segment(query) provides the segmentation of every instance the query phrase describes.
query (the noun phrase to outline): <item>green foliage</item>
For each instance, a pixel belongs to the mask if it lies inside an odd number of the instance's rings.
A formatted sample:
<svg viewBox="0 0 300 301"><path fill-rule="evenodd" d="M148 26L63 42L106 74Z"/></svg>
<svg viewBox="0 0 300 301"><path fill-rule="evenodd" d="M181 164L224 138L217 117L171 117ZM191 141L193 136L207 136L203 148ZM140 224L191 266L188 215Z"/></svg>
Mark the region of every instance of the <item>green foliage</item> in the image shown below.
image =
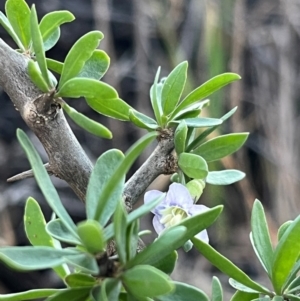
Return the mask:
<svg viewBox="0 0 300 301"><path fill-rule="evenodd" d="M208 167L206 161L200 156L194 154L186 153L181 153L179 156L178 164L180 168L185 174L191 178L199 179L203 179L207 176L208 172Z"/></svg>
<svg viewBox="0 0 300 301"><path fill-rule="evenodd" d="M87 131L95 135L103 138L110 139L112 138L112 134L111 131L101 124L92 120L79 112L65 103L64 102L62 106L64 110L73 121L78 125Z"/></svg>
<svg viewBox="0 0 300 301"><path fill-rule="evenodd" d="M0 293L0 300L3 301L17 301L34 300L47 297L52 295L60 291L59 289L33 289L35 290L31 290L24 292L16 293L1 295Z"/></svg>
<svg viewBox="0 0 300 301"><path fill-rule="evenodd" d="M8 0L5 5L5 9L8 20L15 34L19 38L15 42L19 42L17 44L21 50L25 50L29 48L31 38L30 29L30 22L31 13L29 8L26 2L22 0Z"/></svg>
<svg viewBox="0 0 300 301"><path fill-rule="evenodd" d="M245 177L245 173L242 172L238 170L230 169L229 170L217 171L212 171L208 172L206 179L206 182L213 185L229 185L241 180Z"/></svg>

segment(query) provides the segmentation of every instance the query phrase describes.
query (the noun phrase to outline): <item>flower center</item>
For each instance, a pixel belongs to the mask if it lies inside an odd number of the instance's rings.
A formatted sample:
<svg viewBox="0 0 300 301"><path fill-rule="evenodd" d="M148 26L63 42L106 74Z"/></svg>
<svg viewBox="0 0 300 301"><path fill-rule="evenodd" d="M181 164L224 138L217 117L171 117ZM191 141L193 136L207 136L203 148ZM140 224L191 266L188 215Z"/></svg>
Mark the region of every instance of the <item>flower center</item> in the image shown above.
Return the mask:
<svg viewBox="0 0 300 301"><path fill-rule="evenodd" d="M184 219L188 217L188 215L186 211L179 207L169 207L159 212L163 215L162 216L160 220L160 223L164 225L166 229L167 228L173 226L179 223Z"/></svg>

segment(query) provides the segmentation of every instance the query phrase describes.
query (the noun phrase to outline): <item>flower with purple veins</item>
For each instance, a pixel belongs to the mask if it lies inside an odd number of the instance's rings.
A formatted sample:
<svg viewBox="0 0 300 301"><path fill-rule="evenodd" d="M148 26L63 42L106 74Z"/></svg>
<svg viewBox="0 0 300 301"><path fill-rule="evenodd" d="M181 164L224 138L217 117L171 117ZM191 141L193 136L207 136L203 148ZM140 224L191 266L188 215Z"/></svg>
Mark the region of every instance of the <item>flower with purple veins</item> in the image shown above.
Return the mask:
<svg viewBox="0 0 300 301"><path fill-rule="evenodd" d="M195 205L191 196L188 190L184 185L176 183L170 184L170 186L166 196L158 206L150 211L155 215L153 219L153 224L155 231L159 234L165 229L169 227L173 226L179 223L184 219L204 212L208 210L208 207L201 205ZM157 198L161 196L163 192L156 190L151 190L146 192L144 198L144 202L148 203ZM207 243L209 240L208 235L206 230L203 230L194 237L198 238Z"/></svg>

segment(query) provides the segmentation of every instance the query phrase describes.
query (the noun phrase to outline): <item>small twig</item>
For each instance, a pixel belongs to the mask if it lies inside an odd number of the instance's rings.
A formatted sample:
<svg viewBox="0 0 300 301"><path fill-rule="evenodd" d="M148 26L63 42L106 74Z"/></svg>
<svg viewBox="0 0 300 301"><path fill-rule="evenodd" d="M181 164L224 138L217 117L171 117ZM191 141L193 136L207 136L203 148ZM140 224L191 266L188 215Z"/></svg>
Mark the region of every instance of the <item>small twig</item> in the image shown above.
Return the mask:
<svg viewBox="0 0 300 301"><path fill-rule="evenodd" d="M7 182L13 182L21 180L28 178L30 178L34 176L33 170L27 170L29 171L25 171L7 179ZM44 164L44 166L46 169L49 175L53 175L53 171L52 173L50 165L51 164L48 163Z"/></svg>

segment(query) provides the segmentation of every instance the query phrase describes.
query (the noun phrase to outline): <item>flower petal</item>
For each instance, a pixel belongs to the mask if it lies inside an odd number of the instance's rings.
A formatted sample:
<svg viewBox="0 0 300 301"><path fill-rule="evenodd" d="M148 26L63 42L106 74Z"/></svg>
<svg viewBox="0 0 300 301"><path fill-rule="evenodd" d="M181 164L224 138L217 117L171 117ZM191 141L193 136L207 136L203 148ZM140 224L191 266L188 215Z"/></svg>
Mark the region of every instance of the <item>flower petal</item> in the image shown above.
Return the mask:
<svg viewBox="0 0 300 301"><path fill-rule="evenodd" d="M151 191L147 191L144 196L144 204L149 203L155 199L159 197L163 194L163 192L156 190L149 190ZM152 213L157 213L161 206L160 207L160 203L159 205L151 210ZM164 198L161 203L162 203L166 200Z"/></svg>
<svg viewBox="0 0 300 301"><path fill-rule="evenodd" d="M205 243L209 243L209 239L208 234L206 230L204 230L202 231L195 236L196 238L201 240L205 242Z"/></svg>
<svg viewBox="0 0 300 301"><path fill-rule="evenodd" d="M164 226L160 223L160 221L159 217L155 215L153 219L153 226L157 234L159 234L164 230Z"/></svg>
<svg viewBox="0 0 300 301"><path fill-rule="evenodd" d="M170 206L176 206L180 207L184 209L189 209L193 204L193 200L188 190L184 185L178 183L174 183L170 185L168 193L167 192L166 203Z"/></svg>
<svg viewBox="0 0 300 301"><path fill-rule="evenodd" d="M192 216L194 216L198 214L202 213L210 209L210 208L204 205L192 205L189 209L188 213Z"/></svg>

